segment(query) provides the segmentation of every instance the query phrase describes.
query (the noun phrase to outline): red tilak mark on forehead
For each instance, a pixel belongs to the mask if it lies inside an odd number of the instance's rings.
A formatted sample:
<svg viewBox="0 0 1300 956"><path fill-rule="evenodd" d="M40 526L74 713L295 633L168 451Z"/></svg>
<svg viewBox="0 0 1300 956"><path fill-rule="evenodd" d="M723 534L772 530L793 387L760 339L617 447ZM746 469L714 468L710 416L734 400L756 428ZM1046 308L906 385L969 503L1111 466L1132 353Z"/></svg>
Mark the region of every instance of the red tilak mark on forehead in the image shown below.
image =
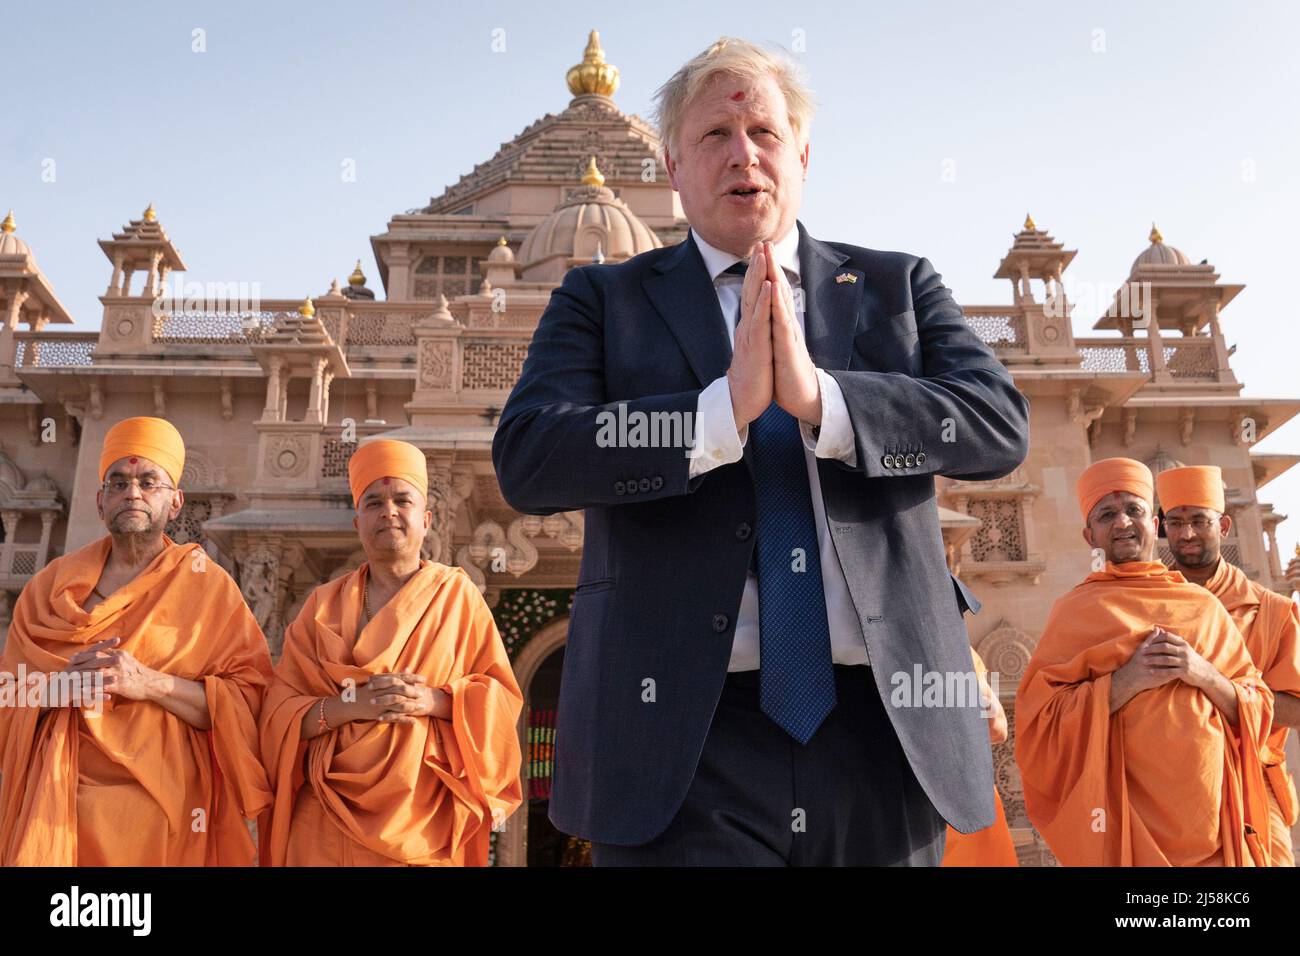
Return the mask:
<svg viewBox="0 0 1300 956"><path fill-rule="evenodd" d="M734 101L743 101L745 97L745 93L742 91L737 91L730 96L730 99Z"/></svg>
<svg viewBox="0 0 1300 956"><path fill-rule="evenodd" d="M390 483L390 478L386 477L384 477L383 479L382 477L382 482L386 485Z"/></svg>
<svg viewBox="0 0 1300 956"><path fill-rule="evenodd" d="M131 457L128 461L132 464L136 464L139 460L135 457Z"/></svg>

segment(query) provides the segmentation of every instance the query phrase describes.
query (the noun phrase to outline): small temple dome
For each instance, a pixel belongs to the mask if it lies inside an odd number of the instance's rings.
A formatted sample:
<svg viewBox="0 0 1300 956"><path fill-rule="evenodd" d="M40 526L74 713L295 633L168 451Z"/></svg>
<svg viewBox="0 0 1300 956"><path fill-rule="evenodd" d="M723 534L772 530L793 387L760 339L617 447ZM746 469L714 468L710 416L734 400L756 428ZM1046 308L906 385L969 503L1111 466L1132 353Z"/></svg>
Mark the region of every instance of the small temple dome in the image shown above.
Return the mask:
<svg viewBox="0 0 1300 956"><path fill-rule="evenodd" d="M503 262L514 262L514 252L509 248L506 237L502 236L490 252L488 256L488 261L492 263Z"/></svg>
<svg viewBox="0 0 1300 956"><path fill-rule="evenodd" d="M1136 270L1139 266L1150 265L1191 265L1190 260L1182 251L1163 242L1163 237L1154 223L1148 238L1151 244L1135 259L1132 265L1132 270Z"/></svg>
<svg viewBox="0 0 1300 956"><path fill-rule="evenodd" d="M531 230L522 243L517 259L522 264L524 281L559 281L570 266L570 260L591 261L599 249L607 259L619 261L662 246L657 235L603 184L604 179L591 157L581 185L571 190L565 200Z"/></svg>
<svg viewBox="0 0 1300 956"><path fill-rule="evenodd" d="M48 474L43 474L30 480L27 484L25 490L31 492L36 492L47 493L53 496L58 494L58 490L56 484Z"/></svg>
<svg viewBox="0 0 1300 956"><path fill-rule="evenodd" d="M8 214L0 225L0 255L32 255L30 248L27 243L18 237L15 232L16 224L11 209Z"/></svg>

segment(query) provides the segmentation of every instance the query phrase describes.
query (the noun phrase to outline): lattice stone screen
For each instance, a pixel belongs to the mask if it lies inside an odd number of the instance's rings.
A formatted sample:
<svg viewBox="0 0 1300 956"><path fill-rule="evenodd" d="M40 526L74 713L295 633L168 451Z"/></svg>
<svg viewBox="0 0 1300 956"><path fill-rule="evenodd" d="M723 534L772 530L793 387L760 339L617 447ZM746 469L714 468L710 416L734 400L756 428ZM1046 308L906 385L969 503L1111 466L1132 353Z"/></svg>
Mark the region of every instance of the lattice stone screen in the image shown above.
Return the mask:
<svg viewBox="0 0 1300 956"><path fill-rule="evenodd" d="M1023 316L1016 314L1009 314L986 312L972 312L964 314L966 322L984 344L994 348L1010 348L1023 347L1027 345Z"/></svg>
<svg viewBox="0 0 1300 956"><path fill-rule="evenodd" d="M967 514L982 520L982 524L971 540L971 553L974 560L980 562L1023 561L1025 557L1022 502L1019 497L1007 498L981 498L970 501Z"/></svg>
<svg viewBox="0 0 1300 956"><path fill-rule="evenodd" d="M518 380L527 352L528 346L527 342L493 343L469 343L464 347L463 361L462 388L468 390L480 389L487 390L510 390Z"/></svg>
<svg viewBox="0 0 1300 956"><path fill-rule="evenodd" d="M345 442L338 439L326 439L323 444L321 476L325 478L346 478L348 474L347 468L349 459L357 447L357 441Z"/></svg>
<svg viewBox="0 0 1300 956"><path fill-rule="evenodd" d="M204 538L202 531L202 524L211 517L211 502L202 498L187 498L179 515L166 525L165 533L178 544L184 544L192 542L203 544Z"/></svg>
<svg viewBox="0 0 1300 956"><path fill-rule="evenodd" d="M347 332L347 347L383 346L414 347L416 343L414 324L418 317L412 314L356 313L349 320Z"/></svg>
<svg viewBox="0 0 1300 956"><path fill-rule="evenodd" d="M479 272L479 260L464 256L427 256L416 266L413 293L416 298L435 298L440 292L449 299L468 294L477 289Z"/></svg>

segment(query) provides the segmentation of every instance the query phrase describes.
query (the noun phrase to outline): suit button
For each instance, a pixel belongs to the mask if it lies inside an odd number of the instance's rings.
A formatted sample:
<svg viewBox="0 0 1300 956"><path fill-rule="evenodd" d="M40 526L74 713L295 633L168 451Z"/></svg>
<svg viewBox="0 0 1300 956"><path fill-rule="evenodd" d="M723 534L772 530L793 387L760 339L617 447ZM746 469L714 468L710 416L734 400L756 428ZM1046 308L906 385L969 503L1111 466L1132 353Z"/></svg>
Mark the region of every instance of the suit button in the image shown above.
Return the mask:
<svg viewBox="0 0 1300 956"><path fill-rule="evenodd" d="M614 483L614 490L617 495L621 495L625 494L625 485L623 481L619 480Z"/></svg>
<svg viewBox="0 0 1300 956"><path fill-rule="evenodd" d="M663 480L661 476L656 476L651 479L651 490L656 491L660 490L663 485Z"/></svg>
<svg viewBox="0 0 1300 956"><path fill-rule="evenodd" d="M926 459L926 456L924 452L918 452L916 456L916 465L919 466L923 465Z"/></svg>
<svg viewBox="0 0 1300 956"><path fill-rule="evenodd" d="M645 493L651 491L651 483L649 478L642 478L639 482L639 488L640 492Z"/></svg>
<svg viewBox="0 0 1300 956"><path fill-rule="evenodd" d="M752 531L751 525L743 522L738 525L735 531L736 538L741 541L745 541L750 538Z"/></svg>
<svg viewBox="0 0 1300 956"><path fill-rule="evenodd" d="M905 467L910 468L915 467L917 462L914 454L908 453L905 458Z"/></svg>
<svg viewBox="0 0 1300 956"><path fill-rule="evenodd" d="M886 468L891 469L895 467L894 462L894 457L891 455L886 455L882 457L882 465Z"/></svg>
<svg viewBox="0 0 1300 956"><path fill-rule="evenodd" d="M728 624L728 616L719 613L714 615L712 621L712 626L714 631L720 633L724 632L727 628Z"/></svg>

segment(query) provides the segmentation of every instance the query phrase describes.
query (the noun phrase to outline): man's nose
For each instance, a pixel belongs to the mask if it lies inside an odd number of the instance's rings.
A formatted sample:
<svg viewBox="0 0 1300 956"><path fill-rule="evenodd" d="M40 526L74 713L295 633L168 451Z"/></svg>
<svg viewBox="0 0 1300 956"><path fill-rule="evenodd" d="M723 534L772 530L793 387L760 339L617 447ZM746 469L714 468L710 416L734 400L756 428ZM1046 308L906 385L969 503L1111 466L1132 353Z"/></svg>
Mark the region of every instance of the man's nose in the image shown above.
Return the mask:
<svg viewBox="0 0 1300 956"><path fill-rule="evenodd" d="M746 168L753 165L757 162L759 152L757 143L742 129L732 140L732 146L731 165Z"/></svg>

